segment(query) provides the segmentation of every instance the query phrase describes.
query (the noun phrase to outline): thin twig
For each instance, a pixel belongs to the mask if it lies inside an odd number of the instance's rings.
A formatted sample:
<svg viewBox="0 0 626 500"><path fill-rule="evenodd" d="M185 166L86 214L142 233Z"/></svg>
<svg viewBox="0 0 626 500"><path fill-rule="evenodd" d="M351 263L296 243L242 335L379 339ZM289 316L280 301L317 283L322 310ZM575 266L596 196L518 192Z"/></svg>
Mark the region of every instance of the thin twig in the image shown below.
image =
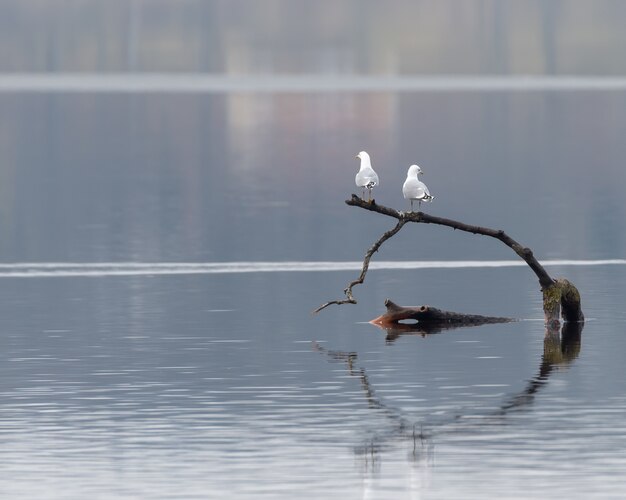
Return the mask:
<svg viewBox="0 0 626 500"><path fill-rule="evenodd" d="M329 301L314 310L313 313L317 313L329 306L335 304L340 305L349 303L352 304L356 304L357 302L352 293L353 287L358 284L362 284L368 271L370 261L373 255L380 247L384 242L399 232L407 221L404 217L399 217L396 226L382 235L370 248L365 255L360 276L355 280L349 283L347 287L344 289L345 299ZM375 206L374 202L364 202Z"/></svg>

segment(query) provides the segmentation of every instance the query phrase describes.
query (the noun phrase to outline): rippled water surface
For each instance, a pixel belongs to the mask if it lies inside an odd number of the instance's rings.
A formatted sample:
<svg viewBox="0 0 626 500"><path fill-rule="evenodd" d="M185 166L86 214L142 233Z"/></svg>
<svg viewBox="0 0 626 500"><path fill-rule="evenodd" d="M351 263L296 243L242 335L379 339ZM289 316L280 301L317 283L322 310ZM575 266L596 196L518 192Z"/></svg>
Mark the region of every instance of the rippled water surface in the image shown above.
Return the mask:
<svg viewBox="0 0 626 500"><path fill-rule="evenodd" d="M335 78L352 56L302 43L303 60L330 64L316 79L262 76L233 78L144 75L0 75L0 498L103 498L301 498L380 499L623 498L626 494L626 200L626 95L623 78L600 71L590 77L549 74L531 81L503 70L480 78L405 74L381 81L377 57L356 57L353 78ZM358 305L332 306L314 316L311 311L327 300L342 298L342 289L357 276L364 253L395 221L342 203L355 190L356 152L369 151L382 183L373 191L377 203L406 210L400 190L409 164L419 163L435 200L425 208L430 214L504 230L532 250L554 277L568 277L580 289L586 323L546 332L537 279L509 248L487 238L435 226L408 224L376 253L364 284L353 288ZM406 327L385 331L367 322L382 313L387 297L401 305L430 305L452 311L514 318L512 322L437 331ZM90 60L90 47L64 38L72 19L61 17L45 57L66 71L73 57ZM230 34L219 32L215 39L227 39L223 65L281 63L289 54L267 59L275 48L258 43L247 53ZM149 27L168 16L144 16L129 54L129 63L151 62L148 40L163 39ZM17 28L26 6L0 17L0 36L22 40L20 51L30 47ZM503 61L491 32L470 61ZM546 34L548 64L577 69ZM565 3L554 4L572 15L549 17L544 32L578 19ZM179 38L171 36L160 46L175 62ZM490 9L482 9L476 40L491 23ZM456 68L463 54L452 48L444 69ZM131 16L160 2L129 2ZM449 30L445 40L460 45L466 31ZM104 68L115 56L103 49L94 57ZM104 28L93 36L109 39Z"/></svg>
<svg viewBox="0 0 626 500"><path fill-rule="evenodd" d="M326 311L321 317L308 314L326 284L348 281L351 271L303 275L295 272L235 273L218 275L3 278L1 316L2 488L5 495L76 498L103 493L118 497L182 498L230 496L380 498L423 494L430 498L565 496L580 498L624 489L626 388L623 366L625 316L616 297L623 297L626 269L597 266L577 269L577 281L583 288L588 319L580 339L564 336L562 347L543 343L545 335L535 283L530 284L523 304L506 306L509 281L524 283L527 269L372 271L372 282L393 283L394 297L410 297L414 290L406 275L418 278L434 303L445 307L455 301L440 279L477 294L454 307L474 312L519 314L523 321L456 330L430 335L387 332L363 322L380 312L383 302L367 292L359 306Z"/></svg>

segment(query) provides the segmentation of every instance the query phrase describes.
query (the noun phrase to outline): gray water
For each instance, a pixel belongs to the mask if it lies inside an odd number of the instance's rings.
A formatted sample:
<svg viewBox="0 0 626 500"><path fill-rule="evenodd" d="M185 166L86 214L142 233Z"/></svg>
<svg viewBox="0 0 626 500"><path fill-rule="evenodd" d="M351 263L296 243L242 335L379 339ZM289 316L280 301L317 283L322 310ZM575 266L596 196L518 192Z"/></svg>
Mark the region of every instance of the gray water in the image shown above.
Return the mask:
<svg viewBox="0 0 626 500"><path fill-rule="evenodd" d="M624 492L626 385L624 381L626 265L602 260L624 258L623 141L608 128L579 141L574 123L609 114L615 130L624 128L624 94L451 94L369 95L158 95L0 95L5 143L2 166L1 373L1 489L7 497L83 498L92 495L117 498L326 497L526 498L531 496L614 497ZM552 262L548 271L574 281L582 293L586 322L579 347L563 346L564 358L544 360L544 329L537 281L527 267L511 266L512 252L495 242L437 227L407 227L373 258L384 268L372 270L363 286L354 288L359 305L335 307L313 316L310 311L326 300L340 297L345 284L355 277L363 252L393 221L346 206L357 164L352 156L367 144L383 180L375 195L379 202L403 208L399 191L406 163L419 160L436 198L428 212L505 229L545 259L586 259L592 262ZM386 297L404 305L430 304L446 309L519 318L519 322L448 331L430 336L389 334L365 322L381 313ZM262 112L263 120L232 111L240 100ZM372 121L364 110L371 100L384 106ZM537 123L535 118L547 105L556 111ZM378 128L388 106L388 128Z"/></svg>
<svg viewBox="0 0 626 500"><path fill-rule="evenodd" d="M552 74L578 68L547 35L539 52L551 63L540 80L441 77L438 88L429 77L358 78L276 79L270 89L254 78L218 79L221 87L187 87L168 75L75 78L84 60L65 37L72 18L10 2L2 7L3 35L17 43L13 59L0 51L0 65L10 71L62 71L55 77L0 75L0 493L3 498L481 498L622 498L626 492L626 309L626 169L626 90L605 85L620 66L588 77ZM333 306L314 316L310 312L326 300L341 298L345 285L356 277L364 252L394 221L342 203L355 191L356 152L368 150L382 182L375 190L376 202L405 210L400 189L410 163L419 163L435 200L425 208L431 214L501 229L532 249L553 276L565 276L580 288L586 323L554 332L545 331L538 281L500 242L436 226L408 225L376 253L364 284L353 288L358 305ZM385 331L367 322L383 312L386 297L402 305L428 304L448 310L516 318L515 322L441 331ZM131 42L119 66L108 45L98 45L98 70L171 70L177 59L147 51L160 17L139 1L130 3L146 34ZM582 33L576 10L557 3L565 18L542 6L545 34L559 26L561 36ZM304 70L317 60L340 66L353 56L326 48L320 52L302 51ZM592 21L601 18L611 41L619 8L600 1L587 14ZM482 51L472 45L474 69L504 70L502 53ZM463 58L448 52L439 62L425 56L427 72L450 72ZM20 28L42 22L33 12L52 18L28 46ZM507 6L493 26L529 26ZM201 69L179 63L183 71L229 69L226 63L200 57ZM592 50L581 53L582 70L604 69ZM287 52L273 62L294 71L298 58ZM503 33L494 28L483 41L491 51ZM54 42L42 56L37 49L42 33ZM259 46L257 56L273 52L281 41ZM107 17L94 35L107 40ZM453 45L466 43L467 32L455 32ZM190 2L185 12L200 13L202 4ZM380 19L401 19L401 9ZM160 49L176 56L176 44ZM356 68L371 60L354 57ZM203 23L187 23L191 34ZM226 27L216 39L229 40Z"/></svg>

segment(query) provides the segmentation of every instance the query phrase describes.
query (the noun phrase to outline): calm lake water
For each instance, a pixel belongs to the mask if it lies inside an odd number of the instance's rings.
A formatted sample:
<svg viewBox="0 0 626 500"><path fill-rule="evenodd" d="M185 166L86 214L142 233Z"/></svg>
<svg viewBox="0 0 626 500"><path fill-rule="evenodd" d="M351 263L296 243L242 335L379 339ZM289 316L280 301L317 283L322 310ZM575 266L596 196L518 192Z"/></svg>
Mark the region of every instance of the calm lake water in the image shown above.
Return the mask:
<svg viewBox="0 0 626 500"><path fill-rule="evenodd" d="M526 267L372 269L364 285L354 289L359 305L330 308L315 316L310 311L340 293L358 270L332 270L332 262L357 261L392 221L342 204L354 189L355 153L367 148L382 179L375 199L402 209L401 186L409 163L418 162L436 199L429 213L504 229L543 259L624 259L626 92L555 92L251 93L126 95L101 93L1 94L0 238L0 489L3 497L40 498L498 498L620 498L626 491L625 264L549 266L554 276L566 276L580 288L587 321L583 330L545 339L538 282ZM382 247L374 262L509 260L515 255L497 242L437 227L408 227ZM427 336L383 331L366 322L381 313L385 297L406 305L429 304L449 310L515 317L518 322L453 330ZM265 262L282 263L290 270L274 270Z"/></svg>

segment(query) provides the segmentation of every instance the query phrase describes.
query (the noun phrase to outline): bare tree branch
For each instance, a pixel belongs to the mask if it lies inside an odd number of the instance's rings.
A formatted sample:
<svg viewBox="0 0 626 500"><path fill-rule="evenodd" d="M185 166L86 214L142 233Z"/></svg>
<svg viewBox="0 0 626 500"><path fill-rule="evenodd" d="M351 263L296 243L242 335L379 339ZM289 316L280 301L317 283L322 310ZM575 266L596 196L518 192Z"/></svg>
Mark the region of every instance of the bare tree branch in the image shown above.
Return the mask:
<svg viewBox="0 0 626 500"><path fill-rule="evenodd" d="M497 239L515 251L516 254L526 262L536 275L539 280L540 285L543 291L556 283L555 282L537 260L530 249L523 246L509 236L502 230L497 230L489 228L467 224L453 220L429 215L423 212L401 212L394 209L376 204L373 200L371 203L363 200L356 195L352 195L351 199L345 201L346 205L355 206L395 218L400 221L430 224L436 224L471 233L489 236Z"/></svg>
<svg viewBox="0 0 626 500"><path fill-rule="evenodd" d="M384 242L399 232L407 221L399 217L397 225L396 226L382 235L370 248L366 253L363 262L362 270L359 278L349 283L346 289L344 289L345 299L329 301L317 308L312 312L315 314L329 306L335 304L340 305L348 303L352 304L356 304L357 302L352 293L352 289L355 285L363 283L368 270L370 261L373 255L380 247Z"/></svg>
<svg viewBox="0 0 626 500"><path fill-rule="evenodd" d="M466 224L458 221L429 215L423 212L403 212L381 205L376 204L375 200L366 201L353 194L351 199L344 201L348 205L358 207L397 219L398 223L395 227L381 236L368 251L365 256L360 277L356 280L350 283L344 291L346 299L330 301L317 308L314 314L333 304L357 303L352 294L353 286L363 283L367 272L372 255L378 250L382 243L394 235L408 222L442 225L457 230L491 237L500 241L514 251L521 259L525 261L538 278L543 296L543 306L546 323L559 323L561 314L566 322L580 322L584 320L580 302L580 294L574 285L565 279L554 280L535 257L531 249L520 244L503 231L479 226Z"/></svg>

